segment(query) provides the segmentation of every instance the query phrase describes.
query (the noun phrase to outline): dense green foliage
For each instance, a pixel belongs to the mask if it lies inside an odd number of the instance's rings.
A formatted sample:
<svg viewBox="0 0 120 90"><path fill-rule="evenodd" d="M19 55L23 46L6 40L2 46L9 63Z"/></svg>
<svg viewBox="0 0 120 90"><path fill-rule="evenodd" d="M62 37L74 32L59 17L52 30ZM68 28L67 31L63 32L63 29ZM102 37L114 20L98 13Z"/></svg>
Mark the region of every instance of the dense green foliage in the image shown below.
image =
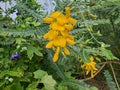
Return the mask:
<svg viewBox="0 0 120 90"><path fill-rule="evenodd" d="M46 49L45 46L48 41L43 39L43 35L47 32L49 28L47 24L43 22L43 18L48 16L47 14L42 12L42 6L38 4L35 0L18 0L15 6L4 11L0 8L0 90L99 90L95 87L89 85L84 82L84 79L89 77L90 75L86 76L85 71L81 69L81 65L85 62L90 62L89 56L93 56L97 65L95 66L99 69L101 67L101 63L107 61L118 61L120 57L120 31L119 27L120 23L120 1L118 0L79 0L55 0L56 4L57 4L55 9L65 13L65 6L72 8L71 16L77 20L77 23L74 28L74 29L69 33L75 37L75 46L68 46L71 53L69 56L65 55L62 51L60 54L59 59L55 64L52 60L54 53L53 49ZM105 70L104 74L109 86L117 90L118 87L114 87L115 84L109 72ZM13 20L8 16L12 13L16 11L14 10L18 10L17 19ZM20 56L19 58L12 60L12 56L15 52L19 52ZM1 12L5 12L6 14L4 17ZM1 0L5 2L11 0Z"/></svg>

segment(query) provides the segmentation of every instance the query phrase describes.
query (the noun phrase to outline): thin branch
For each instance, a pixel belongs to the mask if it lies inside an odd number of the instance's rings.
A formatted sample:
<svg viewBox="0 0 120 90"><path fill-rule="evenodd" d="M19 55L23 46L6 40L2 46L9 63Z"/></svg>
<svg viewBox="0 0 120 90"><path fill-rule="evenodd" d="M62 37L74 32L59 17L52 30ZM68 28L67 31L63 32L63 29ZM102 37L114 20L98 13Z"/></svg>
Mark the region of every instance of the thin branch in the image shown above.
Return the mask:
<svg viewBox="0 0 120 90"><path fill-rule="evenodd" d="M104 62L98 63L101 65L106 63L107 64L113 63L116 64L120 65L120 62L116 61L106 61L108 62Z"/></svg>
<svg viewBox="0 0 120 90"><path fill-rule="evenodd" d="M94 77L103 69L106 64L105 62L101 67L94 75ZM89 78L82 79L82 81L86 81L92 79L92 77L87 77Z"/></svg>
<svg viewBox="0 0 120 90"><path fill-rule="evenodd" d="M116 78L115 72L111 63L108 65L110 65L113 75L116 85L118 89L119 90L120 90L120 88L118 82Z"/></svg>

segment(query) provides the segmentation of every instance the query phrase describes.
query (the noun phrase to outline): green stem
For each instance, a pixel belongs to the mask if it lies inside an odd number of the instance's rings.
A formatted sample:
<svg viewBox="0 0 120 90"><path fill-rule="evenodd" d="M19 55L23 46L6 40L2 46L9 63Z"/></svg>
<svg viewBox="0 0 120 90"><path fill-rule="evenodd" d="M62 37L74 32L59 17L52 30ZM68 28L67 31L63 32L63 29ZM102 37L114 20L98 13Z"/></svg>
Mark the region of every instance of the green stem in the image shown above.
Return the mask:
<svg viewBox="0 0 120 90"><path fill-rule="evenodd" d="M100 43L94 36L93 33L92 33L89 31L90 34L95 41L101 45L101 41Z"/></svg>

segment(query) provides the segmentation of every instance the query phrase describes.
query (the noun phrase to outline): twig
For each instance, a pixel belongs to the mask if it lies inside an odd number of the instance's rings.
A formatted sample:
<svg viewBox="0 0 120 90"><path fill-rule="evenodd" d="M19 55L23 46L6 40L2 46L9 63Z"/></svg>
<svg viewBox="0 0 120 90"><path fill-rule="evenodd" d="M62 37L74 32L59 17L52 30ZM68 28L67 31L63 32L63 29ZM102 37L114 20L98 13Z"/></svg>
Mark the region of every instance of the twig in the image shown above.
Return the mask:
<svg viewBox="0 0 120 90"><path fill-rule="evenodd" d="M106 64L107 63L103 63L103 64L99 70L94 74L94 77L103 69ZM89 78L82 79L82 81L86 81L92 79L92 77L87 77Z"/></svg>
<svg viewBox="0 0 120 90"><path fill-rule="evenodd" d="M100 65L105 63L108 64L112 63L120 65L120 62L114 61L106 61L108 62L103 62L99 63Z"/></svg>
<svg viewBox="0 0 120 90"><path fill-rule="evenodd" d="M118 82L116 78L115 72L111 63L108 65L110 65L113 75L116 85L118 89L119 90L120 90L120 88Z"/></svg>

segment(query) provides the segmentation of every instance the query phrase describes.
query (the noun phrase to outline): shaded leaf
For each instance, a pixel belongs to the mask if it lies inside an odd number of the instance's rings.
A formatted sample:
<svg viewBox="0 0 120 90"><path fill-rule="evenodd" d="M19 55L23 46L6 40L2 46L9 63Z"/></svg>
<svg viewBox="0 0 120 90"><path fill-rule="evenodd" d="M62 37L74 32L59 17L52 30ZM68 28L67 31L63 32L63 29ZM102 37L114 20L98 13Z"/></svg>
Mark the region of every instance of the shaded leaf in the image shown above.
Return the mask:
<svg viewBox="0 0 120 90"><path fill-rule="evenodd" d="M83 61L86 62L90 62L89 55L87 51L83 49L80 51L80 56Z"/></svg>
<svg viewBox="0 0 120 90"><path fill-rule="evenodd" d="M20 82L14 82L16 83L12 83L12 84L5 87L4 90L24 90L23 86L21 86Z"/></svg>

